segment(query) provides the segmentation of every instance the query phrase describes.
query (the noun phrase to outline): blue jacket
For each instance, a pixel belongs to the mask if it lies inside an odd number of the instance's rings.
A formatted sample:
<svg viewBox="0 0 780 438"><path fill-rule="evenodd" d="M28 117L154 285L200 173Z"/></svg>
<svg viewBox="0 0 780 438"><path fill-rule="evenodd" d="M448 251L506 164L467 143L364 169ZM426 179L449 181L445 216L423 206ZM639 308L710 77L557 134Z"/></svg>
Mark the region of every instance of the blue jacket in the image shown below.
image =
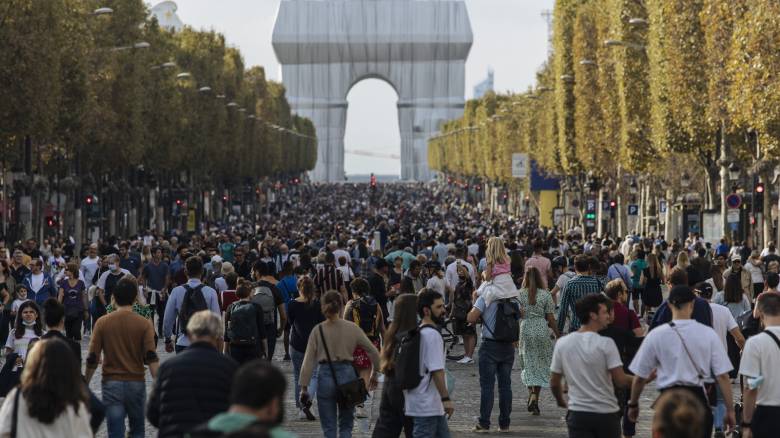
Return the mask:
<svg viewBox="0 0 780 438"><path fill-rule="evenodd" d="M42 286L37 293L34 292L32 286L32 275L30 272L24 279L22 283L28 292L27 298L36 302L38 305L42 305L45 300L51 297L57 298L58 293L58 287L51 276L47 273L43 273L44 278Z"/></svg>

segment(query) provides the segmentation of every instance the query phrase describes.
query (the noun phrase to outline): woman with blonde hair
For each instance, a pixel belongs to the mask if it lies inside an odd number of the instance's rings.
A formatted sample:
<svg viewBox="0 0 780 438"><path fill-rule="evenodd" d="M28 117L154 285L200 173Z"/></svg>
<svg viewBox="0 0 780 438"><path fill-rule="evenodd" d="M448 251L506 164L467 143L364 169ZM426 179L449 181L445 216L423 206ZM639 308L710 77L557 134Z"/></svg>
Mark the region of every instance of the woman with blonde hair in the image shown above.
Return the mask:
<svg viewBox="0 0 780 438"><path fill-rule="evenodd" d="M491 237L488 241L485 257L486 256L487 267L483 273L485 280L480 286L477 291L477 295L484 298L487 307L495 300L511 298L517 298L518 292L511 275L510 259L504 246L503 241L500 237Z"/></svg>
<svg viewBox="0 0 780 438"><path fill-rule="evenodd" d="M529 396L527 404L528 411L535 415L540 414L538 401L541 389L549 387L550 368L553 350L553 343L548 333L551 328L557 339L559 335L554 314L555 307L551 293L542 287L542 276L536 267L531 267L526 271L518 299L521 307L524 311L524 317L520 325L520 353L522 368L521 377L523 384L529 388Z"/></svg>

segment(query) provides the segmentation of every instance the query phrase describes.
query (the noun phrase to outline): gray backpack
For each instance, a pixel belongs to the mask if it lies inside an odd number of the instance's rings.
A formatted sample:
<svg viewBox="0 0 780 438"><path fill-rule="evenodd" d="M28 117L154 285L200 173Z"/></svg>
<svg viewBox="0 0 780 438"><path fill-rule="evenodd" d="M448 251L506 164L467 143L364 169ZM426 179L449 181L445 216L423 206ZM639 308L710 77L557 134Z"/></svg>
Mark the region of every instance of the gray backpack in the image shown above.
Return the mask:
<svg viewBox="0 0 780 438"><path fill-rule="evenodd" d="M251 301L259 305L263 311L263 319L265 325L275 325L275 302L272 290L267 286L258 286L255 287Z"/></svg>

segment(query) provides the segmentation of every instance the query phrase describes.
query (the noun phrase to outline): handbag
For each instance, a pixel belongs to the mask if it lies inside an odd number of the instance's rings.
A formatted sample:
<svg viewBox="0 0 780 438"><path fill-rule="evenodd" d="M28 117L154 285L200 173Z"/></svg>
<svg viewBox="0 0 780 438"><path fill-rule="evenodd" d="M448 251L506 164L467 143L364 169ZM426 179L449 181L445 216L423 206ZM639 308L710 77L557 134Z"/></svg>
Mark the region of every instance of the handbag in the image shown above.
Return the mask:
<svg viewBox="0 0 780 438"><path fill-rule="evenodd" d="M355 407L364 403L368 396L368 392L361 378L340 385L337 379L335 370L333 366L321 324L318 328L326 354L327 359L337 390L337 402L341 408L345 408L350 409Z"/></svg>
<svg viewBox="0 0 780 438"><path fill-rule="evenodd" d="M668 324L678 336L683 346L687 356L696 371L704 392L705 397L709 406L713 407L717 406L717 391L716 389L717 383L708 383L703 381L706 377L706 373L698 368L698 367L692 356L687 348L687 346L673 321Z"/></svg>

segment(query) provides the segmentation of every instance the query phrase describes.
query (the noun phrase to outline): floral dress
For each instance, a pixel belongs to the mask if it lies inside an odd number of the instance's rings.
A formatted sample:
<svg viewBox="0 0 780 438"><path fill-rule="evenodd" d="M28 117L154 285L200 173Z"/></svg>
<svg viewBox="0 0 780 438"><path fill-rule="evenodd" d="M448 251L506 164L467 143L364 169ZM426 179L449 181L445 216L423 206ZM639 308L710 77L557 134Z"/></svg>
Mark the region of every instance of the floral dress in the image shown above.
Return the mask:
<svg viewBox="0 0 780 438"><path fill-rule="evenodd" d="M521 379L526 387L549 387L550 368L553 350L553 343L551 339L546 315L554 313L554 305L552 297L548 290L537 289L536 301L534 305L529 304L529 297L527 289L522 288L518 297L524 316L520 326L520 357L522 366Z"/></svg>

